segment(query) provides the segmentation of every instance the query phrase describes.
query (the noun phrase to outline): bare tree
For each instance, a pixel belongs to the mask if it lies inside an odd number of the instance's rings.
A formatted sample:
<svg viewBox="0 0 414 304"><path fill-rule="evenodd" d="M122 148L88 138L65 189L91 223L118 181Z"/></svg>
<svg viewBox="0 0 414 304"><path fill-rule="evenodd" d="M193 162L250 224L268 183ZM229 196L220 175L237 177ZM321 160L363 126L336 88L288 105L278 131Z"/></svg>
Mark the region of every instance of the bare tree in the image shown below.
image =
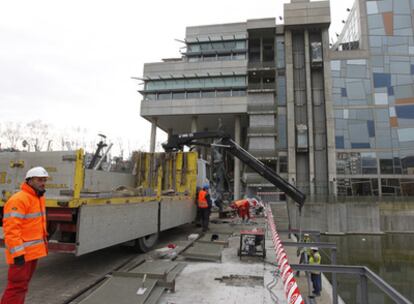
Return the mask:
<svg viewBox="0 0 414 304"><path fill-rule="evenodd" d="M49 125L46 123L44 123L40 120L35 120L30 122L25 125L25 140L33 147L35 151L40 151L42 150L44 146L46 146L49 140L48 135L49 137Z"/></svg>
<svg viewBox="0 0 414 304"><path fill-rule="evenodd" d="M22 130L21 125L20 123L8 122L4 122L0 134L1 142L3 142L6 144L2 147L4 148L8 148L7 147L15 149L17 149L17 145L20 141L22 138Z"/></svg>

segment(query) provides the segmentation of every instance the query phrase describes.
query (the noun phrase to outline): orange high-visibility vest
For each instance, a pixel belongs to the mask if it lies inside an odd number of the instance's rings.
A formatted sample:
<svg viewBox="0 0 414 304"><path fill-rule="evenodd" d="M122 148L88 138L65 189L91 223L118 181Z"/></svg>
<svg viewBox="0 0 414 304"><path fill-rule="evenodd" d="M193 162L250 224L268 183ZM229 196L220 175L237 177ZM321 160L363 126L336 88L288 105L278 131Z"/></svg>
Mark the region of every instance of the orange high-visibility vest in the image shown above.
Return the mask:
<svg viewBox="0 0 414 304"><path fill-rule="evenodd" d="M6 251L6 260L8 264L14 264L14 257L24 255L25 261L34 260L46 256L48 252L47 247L47 228L45 204L45 196L39 198L36 194L35 190L26 183L21 185L21 191L13 195L6 203L4 207L3 224L3 228Z"/></svg>
<svg viewBox="0 0 414 304"><path fill-rule="evenodd" d="M249 205L248 200L244 199L240 200L238 200L234 202L234 205L238 208L244 208L249 207Z"/></svg>
<svg viewBox="0 0 414 304"><path fill-rule="evenodd" d="M207 193L208 192L204 190L200 190L198 196L198 207L201 208L208 208L208 203L206 197Z"/></svg>

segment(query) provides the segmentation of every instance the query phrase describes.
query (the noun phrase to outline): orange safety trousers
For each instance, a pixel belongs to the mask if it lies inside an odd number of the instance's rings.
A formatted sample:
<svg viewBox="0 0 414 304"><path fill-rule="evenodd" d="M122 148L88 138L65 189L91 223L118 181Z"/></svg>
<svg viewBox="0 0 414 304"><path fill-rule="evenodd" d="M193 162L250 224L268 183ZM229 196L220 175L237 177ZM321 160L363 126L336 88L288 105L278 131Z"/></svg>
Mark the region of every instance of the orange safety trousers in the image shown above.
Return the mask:
<svg viewBox="0 0 414 304"><path fill-rule="evenodd" d="M24 304L26 294L28 290L29 283L31 279L36 268L37 260L32 260L20 266L16 265L9 265L8 276L8 283L1 300L1 304Z"/></svg>

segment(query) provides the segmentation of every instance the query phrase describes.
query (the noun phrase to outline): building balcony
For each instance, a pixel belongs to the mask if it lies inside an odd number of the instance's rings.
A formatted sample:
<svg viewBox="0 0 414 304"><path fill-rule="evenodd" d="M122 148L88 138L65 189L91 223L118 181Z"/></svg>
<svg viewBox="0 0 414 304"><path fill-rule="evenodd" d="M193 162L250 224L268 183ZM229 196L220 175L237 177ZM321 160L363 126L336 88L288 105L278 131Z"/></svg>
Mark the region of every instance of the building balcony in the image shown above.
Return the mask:
<svg viewBox="0 0 414 304"><path fill-rule="evenodd" d="M166 100L145 100L141 102L141 116L146 117L176 115L193 115L216 114L235 114L240 113L247 114L247 96L241 96L239 97L221 97L196 99Z"/></svg>
<svg viewBox="0 0 414 304"><path fill-rule="evenodd" d="M168 62L146 63L144 66L144 78L148 79L165 79L189 77L200 77L219 76L223 74L230 75L234 74L239 75L245 75L247 72L247 60L234 60L230 61L226 60L226 61L193 62L182 61L180 62Z"/></svg>
<svg viewBox="0 0 414 304"><path fill-rule="evenodd" d="M248 64L248 70L269 70L276 69L276 62L274 61L249 61Z"/></svg>
<svg viewBox="0 0 414 304"><path fill-rule="evenodd" d="M276 138L277 134L276 127L274 126L256 126L254 127L249 127L247 131L247 136L252 137L273 136L275 136Z"/></svg>

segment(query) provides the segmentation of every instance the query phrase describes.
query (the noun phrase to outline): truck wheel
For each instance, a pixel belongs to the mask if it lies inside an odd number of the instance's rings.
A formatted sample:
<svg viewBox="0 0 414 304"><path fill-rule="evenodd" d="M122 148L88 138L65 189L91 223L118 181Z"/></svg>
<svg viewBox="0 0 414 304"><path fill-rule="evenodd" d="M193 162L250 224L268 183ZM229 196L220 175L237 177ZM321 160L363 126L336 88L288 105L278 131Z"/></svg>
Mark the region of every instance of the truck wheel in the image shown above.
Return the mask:
<svg viewBox="0 0 414 304"><path fill-rule="evenodd" d="M153 246L157 243L158 237L158 233L157 233L136 239L134 244L134 248L137 252L144 253L145 253L151 250Z"/></svg>

